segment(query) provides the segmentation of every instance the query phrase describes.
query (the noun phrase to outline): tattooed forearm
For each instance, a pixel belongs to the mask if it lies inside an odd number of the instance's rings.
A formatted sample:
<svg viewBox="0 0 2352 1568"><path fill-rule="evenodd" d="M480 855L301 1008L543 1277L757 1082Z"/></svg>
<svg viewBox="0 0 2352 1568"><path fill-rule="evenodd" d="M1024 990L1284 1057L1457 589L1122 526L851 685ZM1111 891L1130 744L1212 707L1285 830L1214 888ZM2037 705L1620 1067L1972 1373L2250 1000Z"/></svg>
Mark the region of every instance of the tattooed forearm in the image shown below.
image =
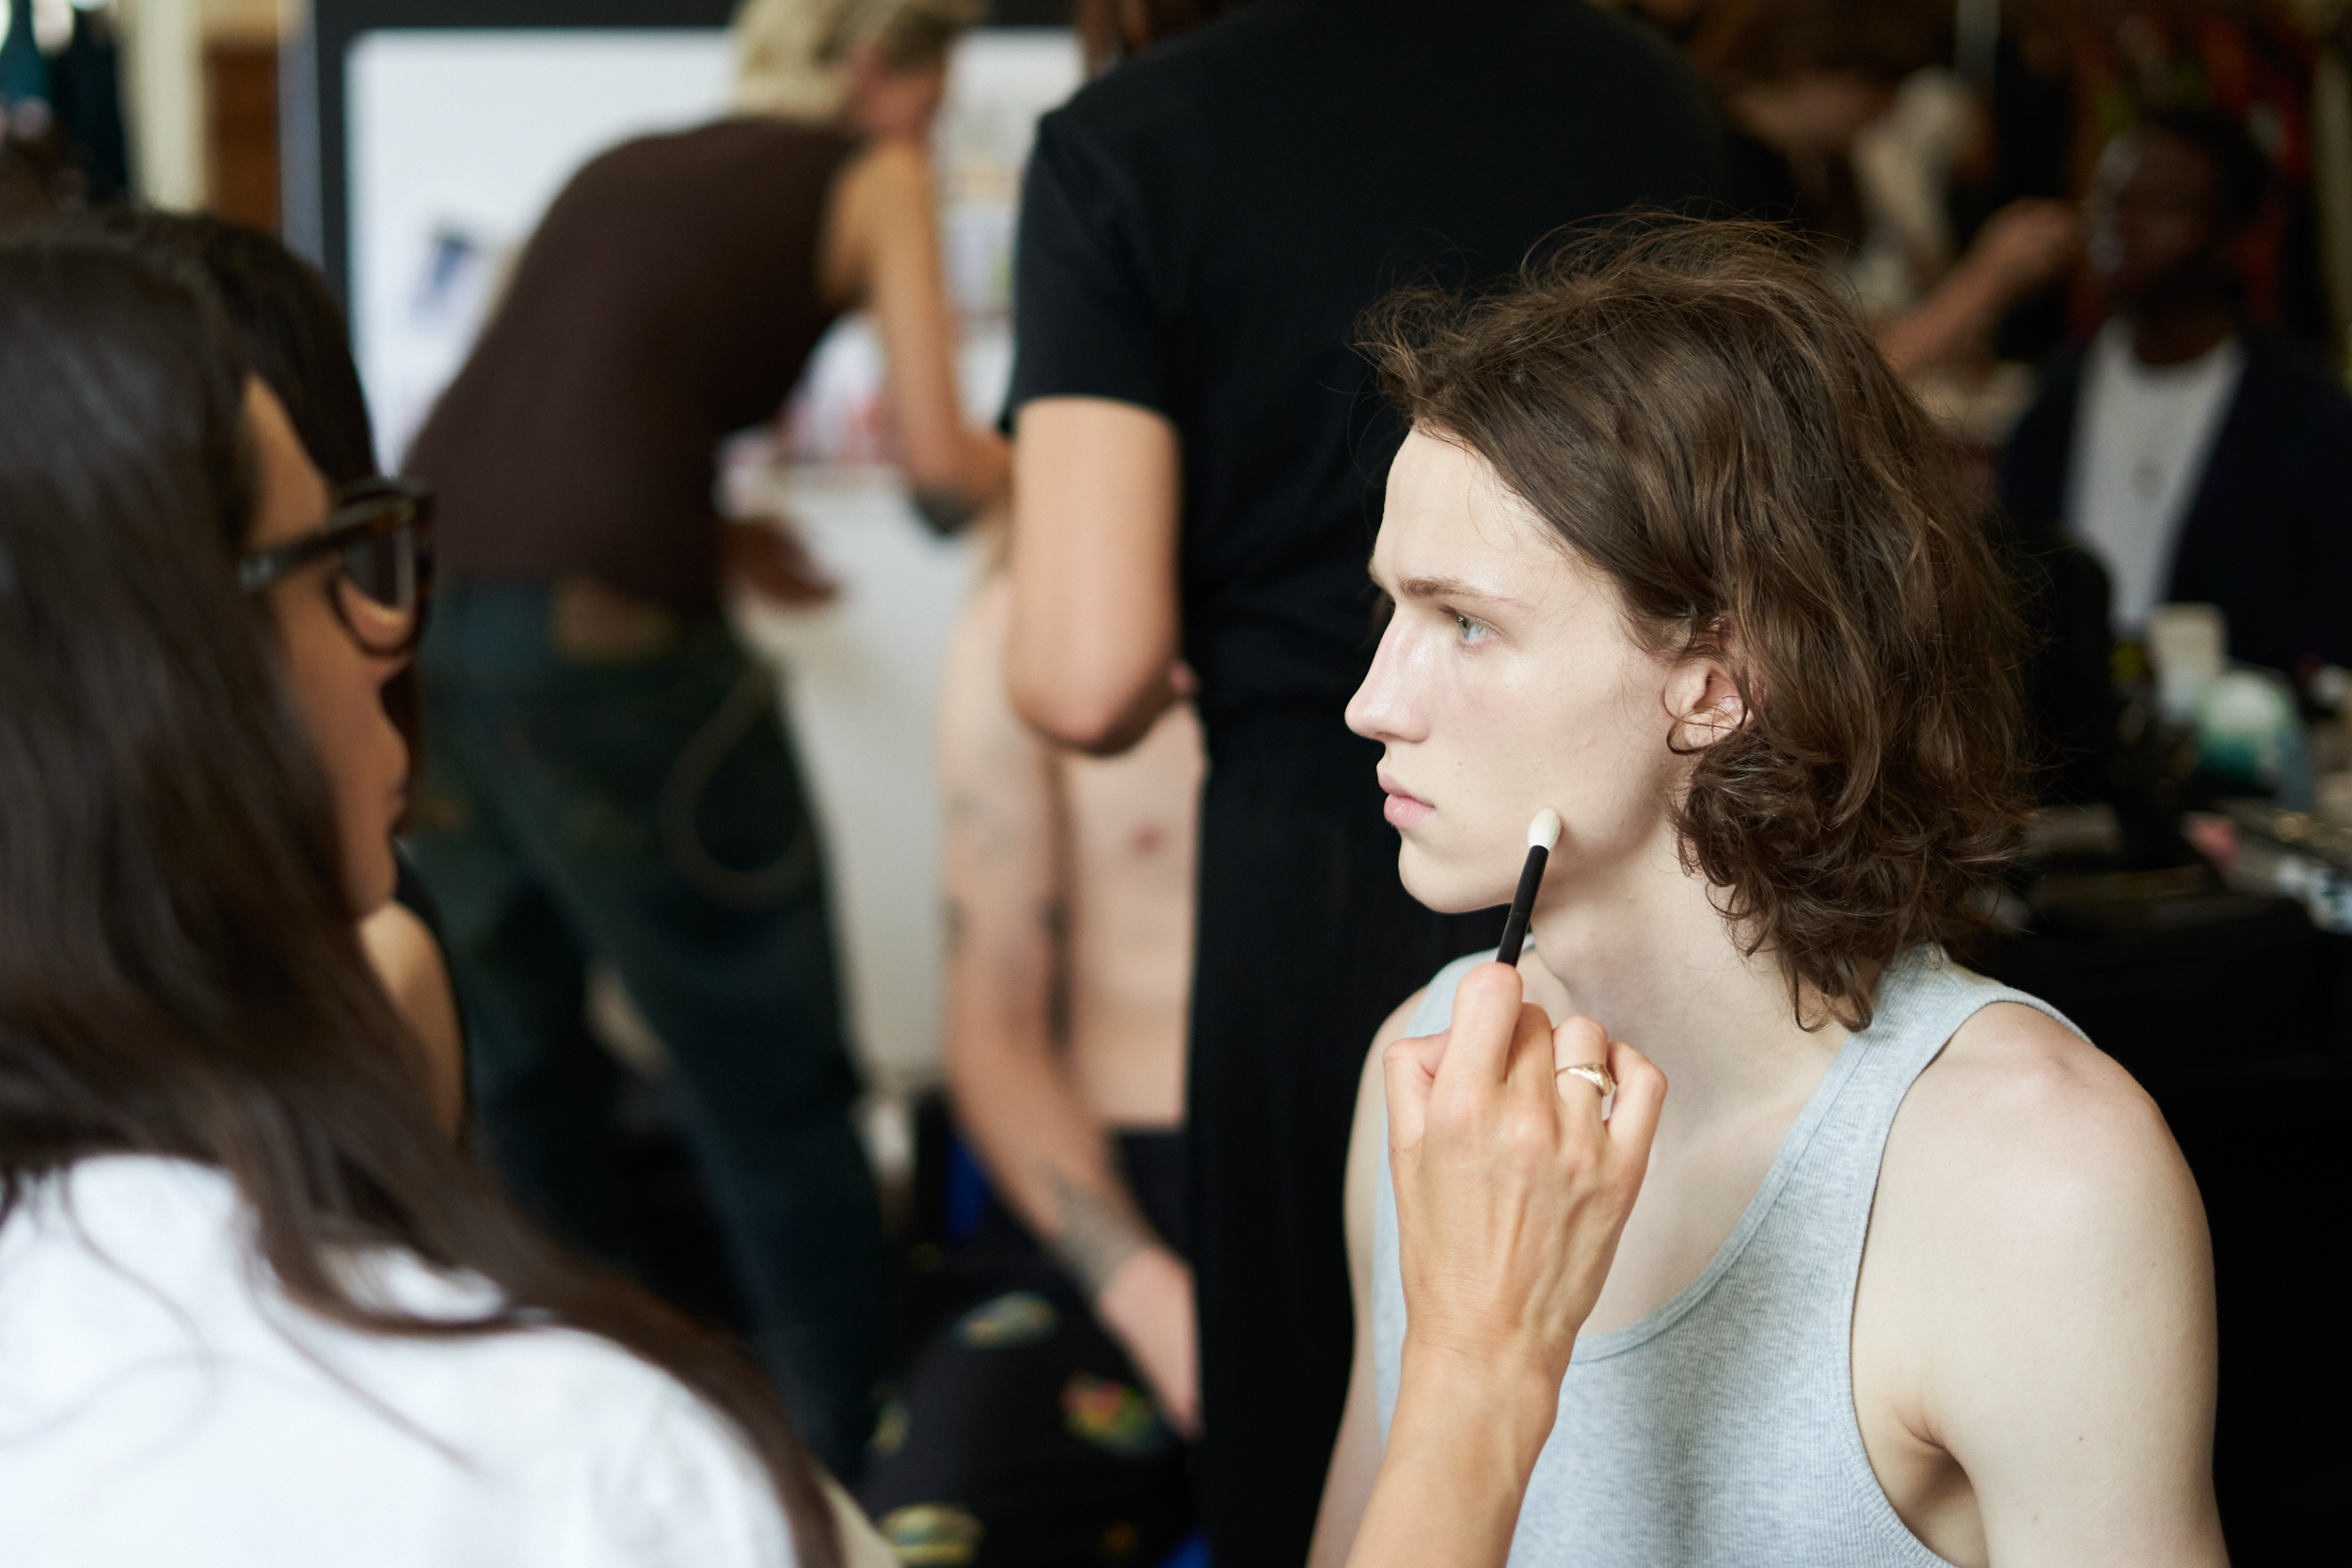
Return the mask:
<svg viewBox="0 0 2352 1568"><path fill-rule="evenodd" d="M1009 809L1001 800L969 788L950 790L945 802L948 831L958 845L977 860L992 862L1026 858L1034 854L1039 826L1027 814Z"/></svg>
<svg viewBox="0 0 2352 1568"><path fill-rule="evenodd" d="M1131 1257L1153 1243L1154 1238L1124 1196L1076 1185L1059 1168L1048 1167L1045 1175L1053 1195L1058 1225L1047 1243L1090 1301L1099 1295L1108 1281Z"/></svg>

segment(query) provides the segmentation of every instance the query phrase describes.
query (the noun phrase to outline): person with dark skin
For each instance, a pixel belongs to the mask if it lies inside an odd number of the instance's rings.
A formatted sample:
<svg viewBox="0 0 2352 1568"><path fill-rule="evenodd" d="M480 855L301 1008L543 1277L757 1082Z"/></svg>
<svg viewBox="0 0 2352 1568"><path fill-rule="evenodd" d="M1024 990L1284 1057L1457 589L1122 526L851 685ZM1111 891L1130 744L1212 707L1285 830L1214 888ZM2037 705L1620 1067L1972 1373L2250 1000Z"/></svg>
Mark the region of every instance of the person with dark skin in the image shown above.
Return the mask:
<svg viewBox="0 0 2352 1568"><path fill-rule="evenodd" d="M2153 113L2103 154L2090 202L2091 262L2103 284L2111 314L2090 344L2060 351L2048 368L2039 400L2020 422L2002 463L2001 496L2013 516L2029 529L2058 524L2108 570L2118 635L2137 636L2155 604L2186 601L2218 604L2227 618L2232 657L2301 676L2323 663L2352 663L2352 404L2318 362L2249 325L2237 293L2235 254L2267 204L2269 165L2243 127L2209 110Z"/></svg>
<svg viewBox="0 0 2352 1568"><path fill-rule="evenodd" d="M2231 252L2257 213L2262 196L2262 171L2244 167L2225 171L2208 148L2160 124L2118 141L2103 163L2094 200L2102 215L2097 259L2115 314L2133 324L2135 355L2144 363L2160 368L2183 363L2212 350L2237 329L2229 298L2233 276Z"/></svg>

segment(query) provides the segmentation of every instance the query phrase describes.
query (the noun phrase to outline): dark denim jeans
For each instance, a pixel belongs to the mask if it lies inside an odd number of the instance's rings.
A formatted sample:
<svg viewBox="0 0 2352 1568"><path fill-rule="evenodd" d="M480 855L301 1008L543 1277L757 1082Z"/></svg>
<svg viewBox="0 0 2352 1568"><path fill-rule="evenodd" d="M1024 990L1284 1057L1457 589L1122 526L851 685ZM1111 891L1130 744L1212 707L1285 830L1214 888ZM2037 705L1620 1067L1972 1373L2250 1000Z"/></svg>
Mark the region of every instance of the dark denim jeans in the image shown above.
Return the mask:
<svg viewBox="0 0 2352 1568"><path fill-rule="evenodd" d="M477 1125L488 1155L524 1203L577 1245L625 1265L633 1254L615 1184L617 1069L586 1030L583 978L591 957L613 967L675 1062L674 1090L764 1357L812 1449L845 1477L859 1467L891 1327L887 1258L872 1176L848 1114L859 1085L844 1045L822 862L807 799L767 673L745 656L717 615L686 618L673 645L621 666L576 663L552 647L546 588L463 585L443 592L421 662L428 718L414 859L441 909L469 1036Z"/></svg>

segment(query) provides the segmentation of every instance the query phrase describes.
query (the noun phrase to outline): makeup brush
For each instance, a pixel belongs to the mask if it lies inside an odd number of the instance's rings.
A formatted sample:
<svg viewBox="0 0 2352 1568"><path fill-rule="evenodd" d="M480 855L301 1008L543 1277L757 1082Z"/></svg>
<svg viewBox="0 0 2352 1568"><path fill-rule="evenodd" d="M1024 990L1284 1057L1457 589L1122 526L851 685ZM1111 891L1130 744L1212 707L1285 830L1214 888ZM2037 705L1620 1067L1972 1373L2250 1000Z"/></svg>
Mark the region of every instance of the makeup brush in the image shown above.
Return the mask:
<svg viewBox="0 0 2352 1568"><path fill-rule="evenodd" d="M1516 964L1527 939L1534 903L1542 881L1550 850L1556 846L1562 831L1562 821L1556 811L1547 807L1536 814L1530 824L1527 835L1529 848L1515 897L1511 904L1497 956L1500 962Z"/></svg>

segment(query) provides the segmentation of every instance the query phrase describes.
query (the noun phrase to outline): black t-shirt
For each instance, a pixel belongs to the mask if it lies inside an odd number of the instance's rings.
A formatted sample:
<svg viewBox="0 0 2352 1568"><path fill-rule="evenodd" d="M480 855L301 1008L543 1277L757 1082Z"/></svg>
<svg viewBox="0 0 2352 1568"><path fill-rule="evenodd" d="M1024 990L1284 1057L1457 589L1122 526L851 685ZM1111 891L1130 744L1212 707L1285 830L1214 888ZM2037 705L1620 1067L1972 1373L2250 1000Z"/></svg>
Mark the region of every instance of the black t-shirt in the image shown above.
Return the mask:
<svg viewBox="0 0 2352 1568"><path fill-rule="evenodd" d="M1224 19L1122 65L1043 120L1026 183L1016 267L1017 354L1009 406L1057 394L1116 399L1165 414L1182 434L1184 639L1212 726L1268 703L1337 711L1361 680L1375 639L1365 569L1389 463L1404 433L1354 346L1364 309L1403 283L1478 286L1511 271L1555 230L1628 208L1694 207L1714 186L1720 144L1696 82L1657 35L1576 0L1256 0Z"/></svg>

